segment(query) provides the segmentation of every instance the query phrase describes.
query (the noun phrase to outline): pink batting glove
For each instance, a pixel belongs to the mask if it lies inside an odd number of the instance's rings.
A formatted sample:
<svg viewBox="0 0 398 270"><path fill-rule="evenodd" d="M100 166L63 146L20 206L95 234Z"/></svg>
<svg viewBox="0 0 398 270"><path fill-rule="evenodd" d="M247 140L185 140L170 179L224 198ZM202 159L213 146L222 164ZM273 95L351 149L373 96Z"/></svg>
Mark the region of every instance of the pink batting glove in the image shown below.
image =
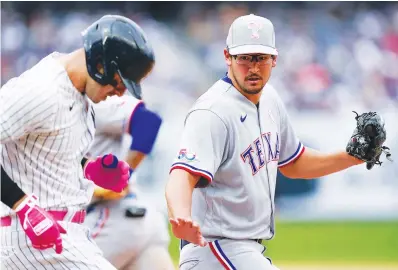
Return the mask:
<svg viewBox="0 0 398 270"><path fill-rule="evenodd" d="M88 161L87 162L84 169L84 174L86 178L93 181L97 185L105 189L111 190L117 192L121 192L127 186L130 175L130 168L127 162L118 160L117 157L111 154L98 157L94 160Z"/></svg>
<svg viewBox="0 0 398 270"><path fill-rule="evenodd" d="M42 250L54 247L57 254L61 253L63 248L61 234L65 234L66 230L56 221L54 219L51 214L48 213L43 209L38 206L38 202L36 196L32 194L27 197L15 210L25 233L31 241L34 248Z"/></svg>

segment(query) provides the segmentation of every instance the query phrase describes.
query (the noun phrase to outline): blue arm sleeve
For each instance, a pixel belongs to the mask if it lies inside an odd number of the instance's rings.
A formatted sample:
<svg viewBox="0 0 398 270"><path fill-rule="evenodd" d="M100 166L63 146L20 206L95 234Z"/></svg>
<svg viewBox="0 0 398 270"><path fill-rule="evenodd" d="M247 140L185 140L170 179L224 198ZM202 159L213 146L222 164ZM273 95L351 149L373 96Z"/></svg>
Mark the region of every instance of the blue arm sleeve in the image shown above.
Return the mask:
<svg viewBox="0 0 398 270"><path fill-rule="evenodd" d="M130 148L132 150L141 152L145 154L149 154L152 150L154 144L159 130L162 122L162 119L157 114L146 109L144 104L140 103L136 108L130 119L128 131L133 138Z"/></svg>

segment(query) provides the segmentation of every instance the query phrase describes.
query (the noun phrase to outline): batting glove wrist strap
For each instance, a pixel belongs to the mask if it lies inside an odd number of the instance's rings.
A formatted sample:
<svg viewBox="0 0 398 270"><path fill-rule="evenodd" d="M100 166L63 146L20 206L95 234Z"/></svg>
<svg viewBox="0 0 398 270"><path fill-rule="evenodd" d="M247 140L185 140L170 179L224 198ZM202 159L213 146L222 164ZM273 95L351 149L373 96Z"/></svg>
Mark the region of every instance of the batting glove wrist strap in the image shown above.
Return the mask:
<svg viewBox="0 0 398 270"><path fill-rule="evenodd" d="M16 213L20 212L25 209L26 205L27 206L33 207L38 204L37 203L38 199L37 198L34 194L30 194L21 202L15 210Z"/></svg>

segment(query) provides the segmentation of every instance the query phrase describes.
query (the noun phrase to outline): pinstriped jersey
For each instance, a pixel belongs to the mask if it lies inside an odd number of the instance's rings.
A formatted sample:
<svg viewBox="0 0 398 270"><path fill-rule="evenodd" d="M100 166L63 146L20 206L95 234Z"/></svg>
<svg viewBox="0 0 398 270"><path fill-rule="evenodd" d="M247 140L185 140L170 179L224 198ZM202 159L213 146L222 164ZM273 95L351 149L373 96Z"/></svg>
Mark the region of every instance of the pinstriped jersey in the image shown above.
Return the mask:
<svg viewBox="0 0 398 270"><path fill-rule="evenodd" d="M274 234L274 200L277 171L278 167L286 165L298 158L305 149L296 136L290 123L284 107L278 95L271 85L267 84L264 88L258 105L253 104L234 87L229 78L225 77L217 82L203 95L196 102L186 117L180 150L171 170L178 168L201 176L197 187L203 187L194 189L192 201L192 218L199 223L203 236L208 239L217 238L244 239L271 239Z"/></svg>
<svg viewBox="0 0 398 270"><path fill-rule="evenodd" d="M18 77L12 79L1 88L0 95L1 104L0 111L1 163L5 171L26 194L35 193L39 199L40 206L49 209L58 209L68 207L82 207L88 203L92 196L94 183L83 177L81 161L93 140L95 131L95 115L90 101L74 87L62 65L56 59L59 53L53 53L42 60L35 66ZM1 216L9 215L11 211L6 205L1 204Z"/></svg>

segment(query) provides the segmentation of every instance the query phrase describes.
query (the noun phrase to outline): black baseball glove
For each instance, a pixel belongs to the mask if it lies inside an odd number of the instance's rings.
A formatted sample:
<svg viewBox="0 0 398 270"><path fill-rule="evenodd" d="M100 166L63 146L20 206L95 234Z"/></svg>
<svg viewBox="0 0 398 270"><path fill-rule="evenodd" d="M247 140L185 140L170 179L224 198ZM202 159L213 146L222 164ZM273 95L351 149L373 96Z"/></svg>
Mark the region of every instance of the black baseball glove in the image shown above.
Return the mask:
<svg viewBox="0 0 398 270"><path fill-rule="evenodd" d="M392 160L390 159L391 155L388 150L391 150L382 144L386 141L386 131L384 125L384 121L376 112L372 112L364 113L360 115L354 111L353 111L356 115L355 120L357 121L357 125L347 145L346 149L347 153L357 158L366 162L368 170L372 169L375 164L380 165L383 163L379 160L383 151L386 155L387 159Z"/></svg>

